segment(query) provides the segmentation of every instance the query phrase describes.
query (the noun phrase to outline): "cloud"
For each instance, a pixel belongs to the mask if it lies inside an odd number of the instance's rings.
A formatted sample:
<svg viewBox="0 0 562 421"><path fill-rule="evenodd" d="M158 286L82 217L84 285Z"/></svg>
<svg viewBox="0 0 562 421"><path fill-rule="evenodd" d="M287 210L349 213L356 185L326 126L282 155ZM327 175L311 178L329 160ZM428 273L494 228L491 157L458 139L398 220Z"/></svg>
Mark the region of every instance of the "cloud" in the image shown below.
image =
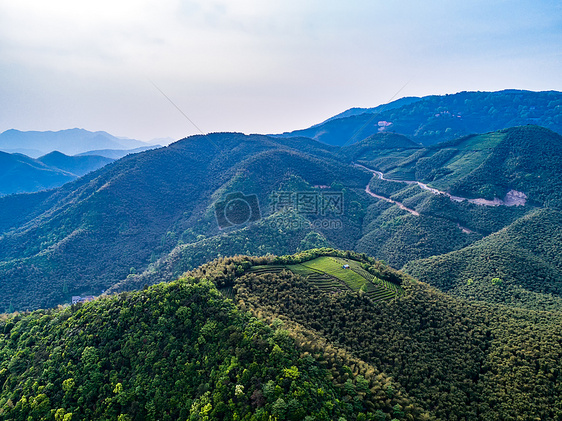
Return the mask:
<svg viewBox="0 0 562 421"><path fill-rule="evenodd" d="M469 2L396 0L381 2L361 0L342 1L212 0L66 1L17 0L0 2L0 70L4 83L0 88L0 130L11 128L58 129L77 125L145 138L189 134L184 121L146 80L153 80L206 130L232 130L272 132L304 127L352 106L373 106L388 100L407 80L412 80L403 95L415 95L512 87L534 89L562 89L559 82L562 9L556 1L473 1Z"/></svg>

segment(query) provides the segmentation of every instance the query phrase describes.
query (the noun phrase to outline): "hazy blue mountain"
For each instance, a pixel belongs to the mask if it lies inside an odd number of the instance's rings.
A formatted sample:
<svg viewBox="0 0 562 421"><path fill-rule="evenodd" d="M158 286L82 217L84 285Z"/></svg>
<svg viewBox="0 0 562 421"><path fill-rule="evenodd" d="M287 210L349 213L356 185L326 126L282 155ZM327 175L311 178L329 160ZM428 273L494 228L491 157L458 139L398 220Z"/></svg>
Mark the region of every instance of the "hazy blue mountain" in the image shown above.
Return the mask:
<svg viewBox="0 0 562 421"><path fill-rule="evenodd" d="M76 178L76 176L57 168L50 167L38 161L21 154L11 154L0 152L0 195L5 195L15 193L32 192L57 187Z"/></svg>
<svg viewBox="0 0 562 421"><path fill-rule="evenodd" d="M124 150L120 149L108 149L89 151L78 154L75 156L99 156L109 158L116 160L130 154L138 153L149 150L154 149L161 147L161 145L151 145L137 148Z"/></svg>
<svg viewBox="0 0 562 421"><path fill-rule="evenodd" d="M35 149L15 148L13 149L7 148L3 149L1 151L10 154L19 154L29 156L27 157L37 158L45 154L45 152Z"/></svg>
<svg viewBox="0 0 562 421"><path fill-rule="evenodd" d="M357 142L379 132L392 132L405 135L416 142L429 145L475 133L484 133L522 125L535 124L562 134L562 93L554 91L540 92L513 90L507 90L496 92L463 92L452 95L424 97L418 100L408 99L405 104L398 101L389 104L390 108L383 106L372 109L352 109L322 123L303 130L298 130L278 135L283 137L304 136L332 145L344 145Z"/></svg>
<svg viewBox="0 0 562 421"><path fill-rule="evenodd" d="M20 154L11 154L0 152L0 195L6 195L16 193L29 193L58 187L83 175L100 168L114 160L108 158L97 156L74 157L65 155L59 152L53 152L40 158L36 159Z"/></svg>
<svg viewBox="0 0 562 421"><path fill-rule="evenodd" d="M69 156L57 151L54 151L37 159L37 161L41 162L46 165L55 168L74 174L76 176L82 176L90 172L98 169L114 161L113 159L102 156L91 155L85 156Z"/></svg>
<svg viewBox="0 0 562 421"><path fill-rule="evenodd" d="M53 132L49 131L42 132L38 131L22 131L11 129L0 134L0 150L5 151L24 151L30 156L35 158L53 151L59 151L68 155L74 155L85 152L103 149L132 149L147 146L146 143L136 140L116 137L108 133L102 131L92 132L82 129L75 128Z"/></svg>

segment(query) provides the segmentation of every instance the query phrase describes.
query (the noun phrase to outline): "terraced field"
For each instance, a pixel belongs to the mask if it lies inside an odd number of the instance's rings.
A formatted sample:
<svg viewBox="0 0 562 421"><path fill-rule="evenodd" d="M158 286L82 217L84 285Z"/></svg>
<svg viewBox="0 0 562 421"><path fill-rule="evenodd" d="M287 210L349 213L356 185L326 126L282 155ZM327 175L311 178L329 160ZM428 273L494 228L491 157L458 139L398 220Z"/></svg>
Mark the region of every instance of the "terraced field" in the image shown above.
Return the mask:
<svg viewBox="0 0 562 421"><path fill-rule="evenodd" d="M308 280L314 284L320 289L324 292L337 293L345 291L351 289L339 279L328 275L324 273L314 273L309 275L308 276Z"/></svg>
<svg viewBox="0 0 562 421"><path fill-rule="evenodd" d="M279 273L288 268L285 267L287 266L279 265L264 265L260 266L255 266L250 269L251 272L260 275L258 274L273 273Z"/></svg>
<svg viewBox="0 0 562 421"><path fill-rule="evenodd" d="M344 259L338 259L327 256L322 256L307 262L302 263L300 265L315 271L330 275L342 281L351 289L355 291L360 290L365 285L366 281L364 277L351 270L343 268L343 265L347 264Z"/></svg>
<svg viewBox="0 0 562 421"><path fill-rule="evenodd" d="M278 273L285 269L305 277L312 283L324 292L333 293L338 293L347 290L358 291L363 290L368 297L375 301L380 301L390 299L402 293L402 288L390 282L377 278L362 267L360 262L353 260L326 256L322 256L312 260L298 264L292 265L275 265L256 266L251 269L252 273L262 274L267 273ZM349 265L349 268L345 269L344 265Z"/></svg>
<svg viewBox="0 0 562 421"><path fill-rule="evenodd" d="M313 282L316 286L324 292L336 293L351 289L340 279L314 267L308 266L307 262L303 264L287 265L286 268L297 274L307 277L309 281Z"/></svg>
<svg viewBox="0 0 562 421"><path fill-rule="evenodd" d="M361 266L361 263L353 260L339 259L344 264L349 264L351 270L363 277L366 281L366 286L365 291L368 296L375 301L383 300L392 298L396 295L402 293L402 288L399 286L390 282L379 278L370 273Z"/></svg>

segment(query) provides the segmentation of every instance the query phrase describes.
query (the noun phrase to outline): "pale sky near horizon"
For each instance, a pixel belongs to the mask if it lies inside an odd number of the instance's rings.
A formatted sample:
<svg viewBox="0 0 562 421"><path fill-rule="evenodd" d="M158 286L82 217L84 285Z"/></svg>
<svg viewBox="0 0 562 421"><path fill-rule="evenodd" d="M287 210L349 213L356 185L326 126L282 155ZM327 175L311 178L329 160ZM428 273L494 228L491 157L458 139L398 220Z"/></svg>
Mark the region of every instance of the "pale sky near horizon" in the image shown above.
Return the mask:
<svg viewBox="0 0 562 421"><path fill-rule="evenodd" d="M76 127L144 140L162 137L177 139L199 132L154 85L204 132L237 131L248 133L276 133L309 127L351 107L374 107L395 97L412 96L453 93L466 90L493 91L504 89L562 90L562 1L531 1L371 0L325 1L309 0L95 0L0 0L0 133L11 128L22 130L58 130Z"/></svg>

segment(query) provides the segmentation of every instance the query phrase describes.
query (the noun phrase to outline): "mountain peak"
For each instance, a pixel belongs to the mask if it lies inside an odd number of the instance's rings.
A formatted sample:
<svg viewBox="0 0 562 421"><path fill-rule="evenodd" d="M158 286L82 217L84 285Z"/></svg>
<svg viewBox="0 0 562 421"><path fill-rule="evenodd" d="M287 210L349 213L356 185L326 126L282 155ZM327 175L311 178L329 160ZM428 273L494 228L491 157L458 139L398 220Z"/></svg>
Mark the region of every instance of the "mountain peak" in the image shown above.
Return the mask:
<svg viewBox="0 0 562 421"><path fill-rule="evenodd" d="M427 146L441 142L455 139L474 133L484 133L527 124L533 124L548 128L562 134L562 92L552 91L537 92L520 90L505 90L496 92L462 92L446 95L435 95L418 98L404 98L383 106L376 107L372 109L352 109L307 129L284 133L277 137L286 137L303 136L315 139L331 145L341 146L345 144L357 142L375 133L382 131L399 133Z"/></svg>
<svg viewBox="0 0 562 421"><path fill-rule="evenodd" d="M8 130L0 134L0 150L7 152L23 151L35 158L57 150L67 155L74 155L94 150L115 149L132 149L140 147L147 146L147 144L138 140L133 139L119 138L102 131L93 132L80 128L74 128L55 131L21 131L14 129Z"/></svg>

